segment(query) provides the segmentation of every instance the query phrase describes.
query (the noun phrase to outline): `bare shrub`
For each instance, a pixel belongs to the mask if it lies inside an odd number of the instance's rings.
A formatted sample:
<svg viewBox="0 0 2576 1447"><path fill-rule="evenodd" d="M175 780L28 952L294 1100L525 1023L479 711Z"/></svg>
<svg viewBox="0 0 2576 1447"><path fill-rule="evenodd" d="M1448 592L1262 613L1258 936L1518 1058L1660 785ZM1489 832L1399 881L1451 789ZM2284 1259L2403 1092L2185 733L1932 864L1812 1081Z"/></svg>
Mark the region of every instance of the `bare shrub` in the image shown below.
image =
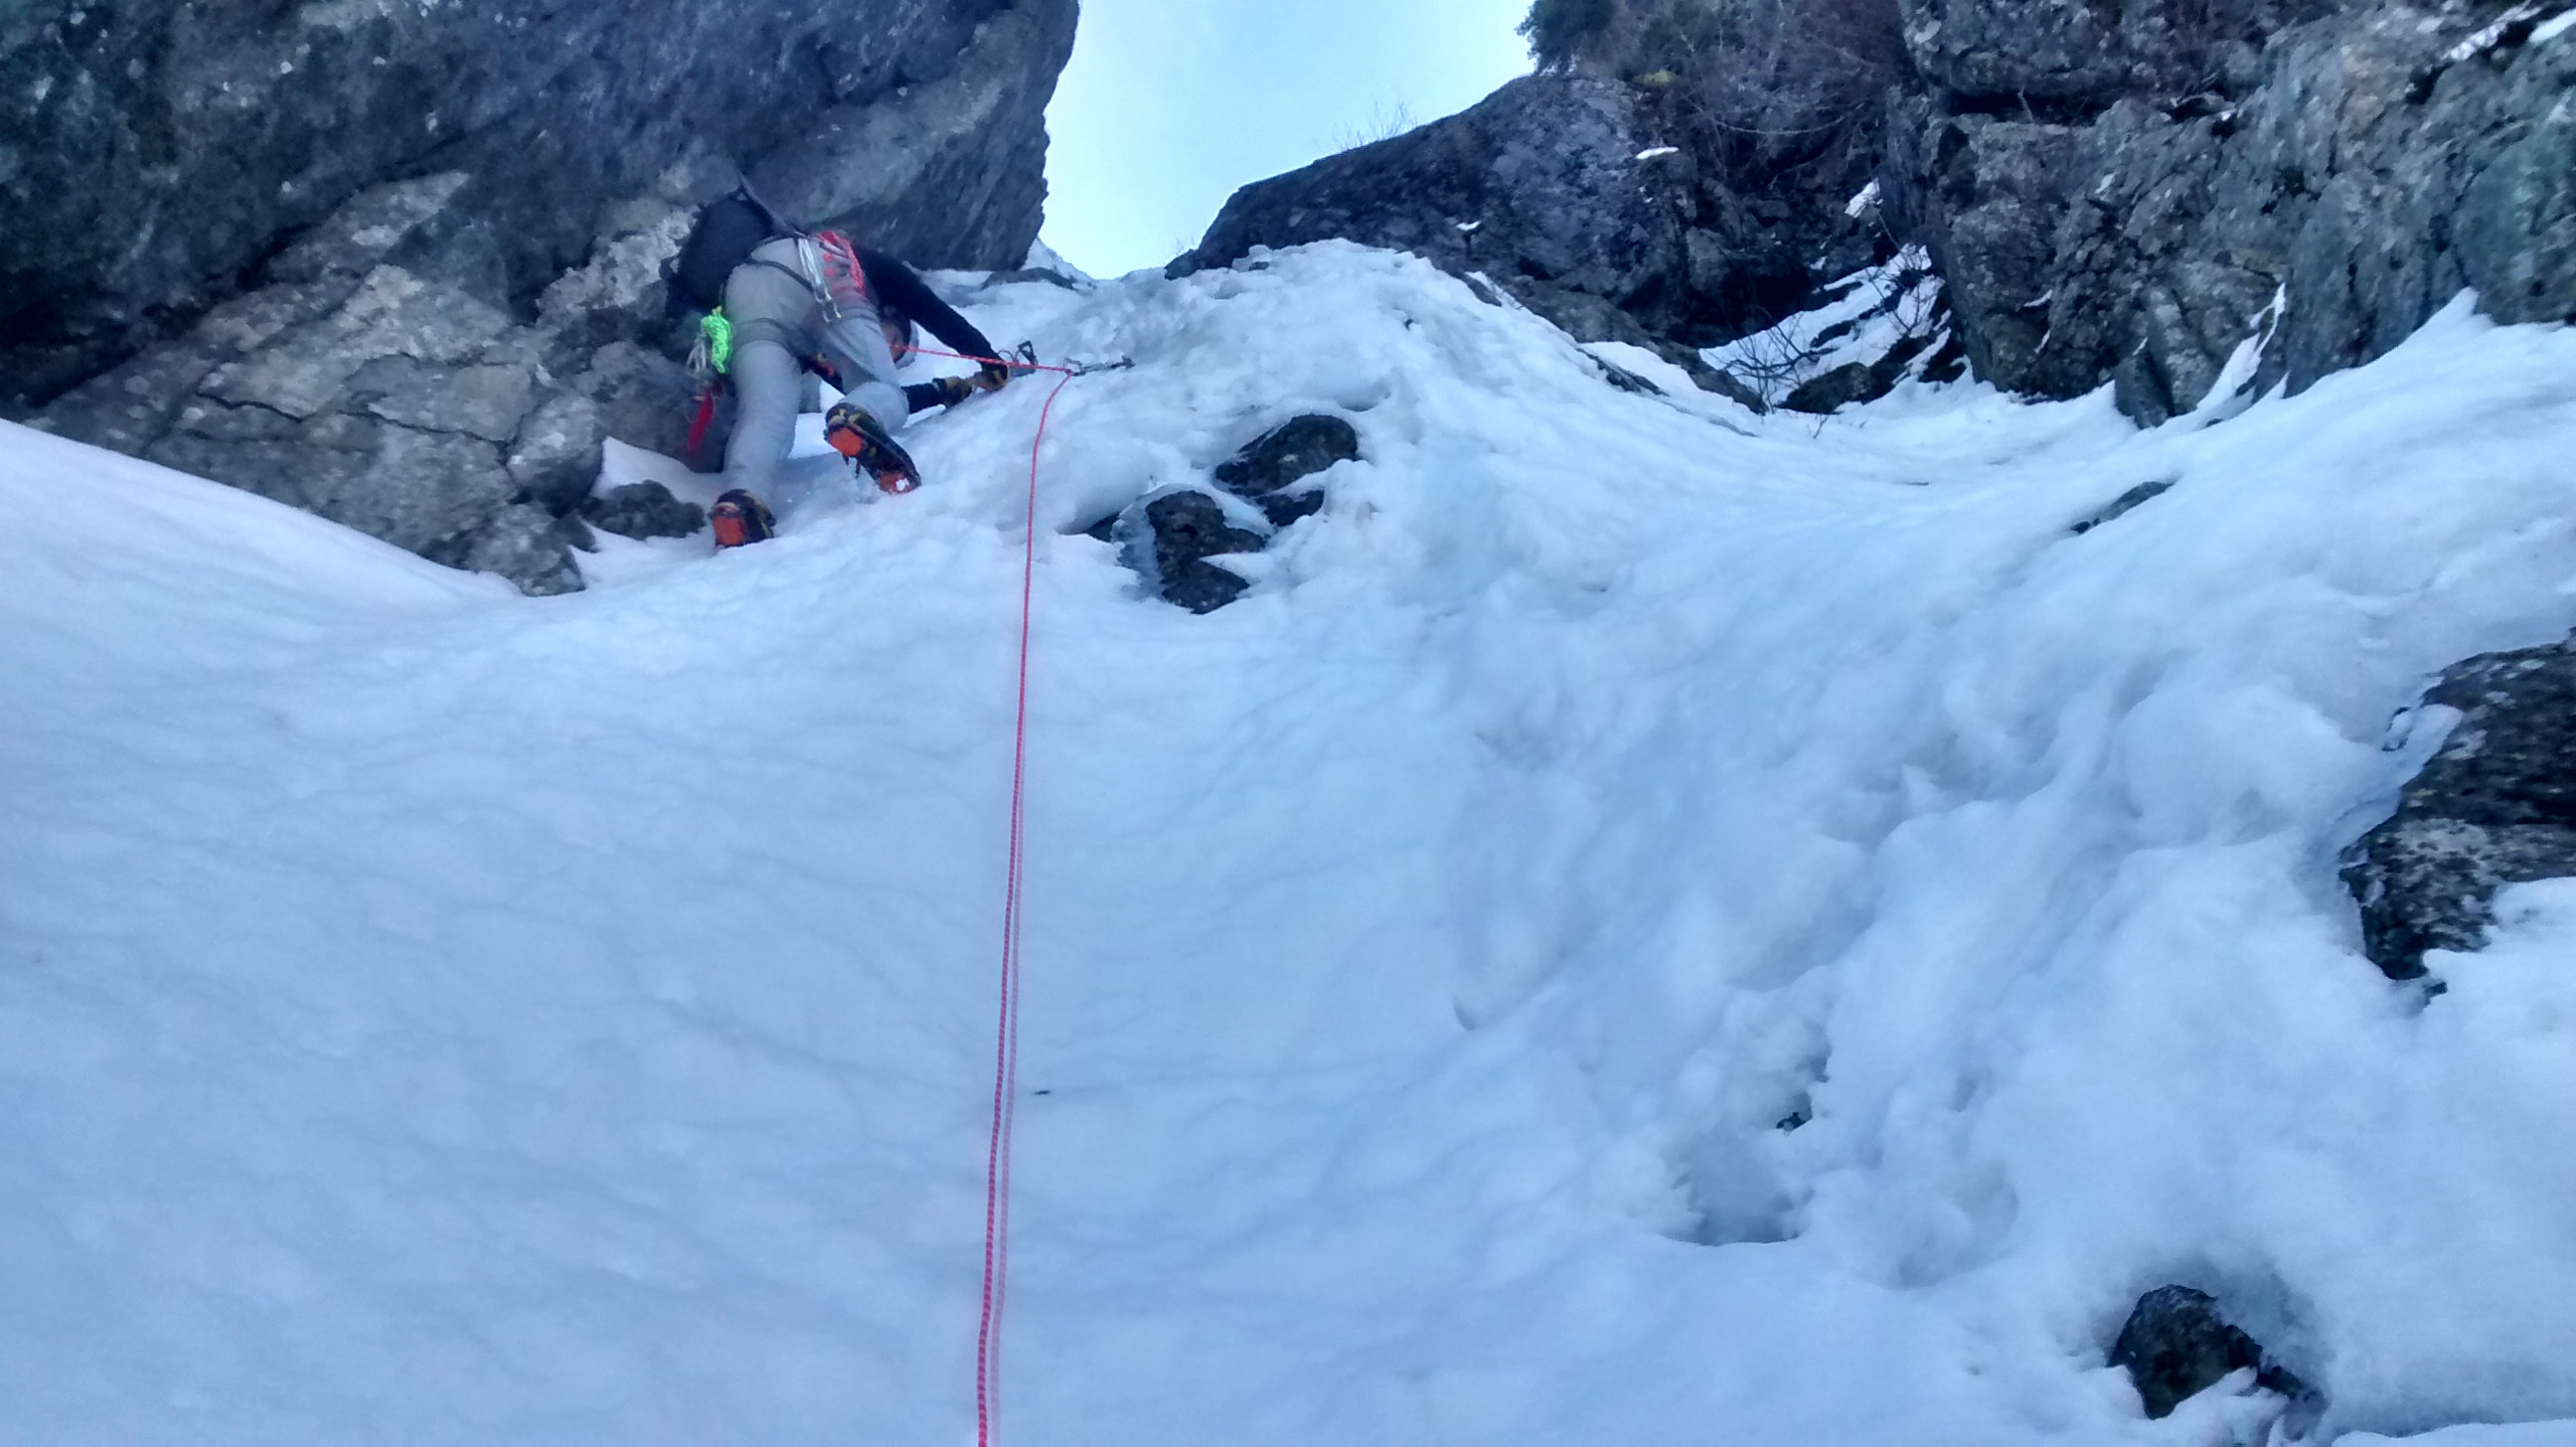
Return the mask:
<svg viewBox="0 0 2576 1447"><path fill-rule="evenodd" d="M1347 125L1334 133L1330 143L1330 152L1336 154L1364 148L1410 132L1420 124L1408 106L1400 102L1389 104L1382 100L1373 105L1368 120Z"/></svg>
<svg viewBox="0 0 2576 1447"><path fill-rule="evenodd" d="M1699 144L1758 170L1817 160L1848 149L1853 141L1872 147L1887 93L1907 72L1897 0L1536 0L1521 30L1544 69L1584 68L1655 81L1675 97Z"/></svg>
<svg viewBox="0 0 2576 1447"><path fill-rule="evenodd" d="M1905 75L1906 59L1896 0L1675 0L1664 19L1649 27L1641 42L1661 48L1646 55L1679 74L1678 96L1705 144L1761 170L1833 157L1857 142L1873 150L1889 90Z"/></svg>

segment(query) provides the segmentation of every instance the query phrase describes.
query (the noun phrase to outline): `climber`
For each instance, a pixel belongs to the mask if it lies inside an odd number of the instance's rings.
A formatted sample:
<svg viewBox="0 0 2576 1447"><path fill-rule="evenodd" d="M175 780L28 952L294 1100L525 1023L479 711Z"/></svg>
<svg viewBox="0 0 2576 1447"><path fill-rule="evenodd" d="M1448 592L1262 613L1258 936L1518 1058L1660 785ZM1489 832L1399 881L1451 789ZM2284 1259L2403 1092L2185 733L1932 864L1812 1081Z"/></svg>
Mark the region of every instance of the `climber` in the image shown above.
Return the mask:
<svg viewBox="0 0 2576 1447"><path fill-rule="evenodd" d="M826 434L833 447L888 494L907 493L920 485L919 470L894 437L911 415L932 406L952 406L1008 383L1012 369L990 360L972 377L948 377L906 387L894 381L898 359L912 348L917 328L925 328L952 351L976 358L998 358L991 342L930 289L914 269L888 255L856 246L837 232L773 234L723 276L719 319L710 330L725 335L717 368L727 375L739 399L714 520L718 548L763 540L774 532L763 498L793 446L805 370L811 370L844 394L826 413ZM765 217L767 230L787 232ZM684 250L683 278L692 260Z"/></svg>

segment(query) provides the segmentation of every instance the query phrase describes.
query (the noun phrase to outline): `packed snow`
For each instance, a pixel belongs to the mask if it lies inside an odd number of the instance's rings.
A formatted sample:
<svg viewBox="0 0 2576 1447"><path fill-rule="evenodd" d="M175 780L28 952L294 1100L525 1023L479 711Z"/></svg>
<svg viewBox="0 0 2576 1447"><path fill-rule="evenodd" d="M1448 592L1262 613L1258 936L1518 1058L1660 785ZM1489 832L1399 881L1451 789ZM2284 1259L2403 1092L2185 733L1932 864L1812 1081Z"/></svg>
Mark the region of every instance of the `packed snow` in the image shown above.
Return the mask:
<svg viewBox="0 0 2576 1447"><path fill-rule="evenodd" d="M2431 960L2448 993L2390 984L2362 956L2335 855L2385 813L2444 725L2406 710L2442 666L2576 626L2576 333L2492 327L2458 305L2386 360L2241 412L2137 432L2101 397L2047 406L1919 382L1835 419L1752 415L1689 387L1633 396L1560 333L1410 259L1326 244L1171 283L1148 274L1081 290L943 278L993 335L1135 368L1070 384L1041 458L1025 1027L1002 1441L1054 1447L2265 1443L2567 1447L2576 1409L2576 883L2513 890L2491 949ZM13 427L0 433L0 627L0 1439L24 1444L969 1442L1024 494L1043 386L1031 381L915 429L923 492L867 501L818 462L763 547L608 541L585 595L531 601L250 496ZM1276 421L1317 409L1352 416L1368 455L1328 474L1329 506L1242 564L1255 589L1207 618L1159 603L1085 527L1151 489L1187 485ZM2312 1421L2241 1376L2154 1423L2104 1351L2143 1290L2202 1287L2325 1399ZM2172 487L2114 522L2073 531L2146 482Z"/></svg>

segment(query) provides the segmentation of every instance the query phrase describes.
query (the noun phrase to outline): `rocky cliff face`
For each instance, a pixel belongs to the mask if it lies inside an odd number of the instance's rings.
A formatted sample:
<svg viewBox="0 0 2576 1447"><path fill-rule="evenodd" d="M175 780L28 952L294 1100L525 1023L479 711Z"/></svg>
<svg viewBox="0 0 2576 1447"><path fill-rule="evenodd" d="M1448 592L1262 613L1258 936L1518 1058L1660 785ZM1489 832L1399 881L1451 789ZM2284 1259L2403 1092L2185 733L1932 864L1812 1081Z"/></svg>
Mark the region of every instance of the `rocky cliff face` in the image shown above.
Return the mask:
<svg viewBox="0 0 2576 1447"><path fill-rule="evenodd" d="M1732 337L1807 297L1820 274L1841 275L1873 259L1871 231L1836 208L1790 206L1741 184L1726 164L1675 142L1679 129L1663 96L1623 81L1578 75L1540 75L1517 80L1465 113L1245 188L1234 196L1200 244L1173 264L1173 275L1234 263L1257 246L1282 247L1335 237L1417 253L1458 274L1481 274L1583 340L1617 340L1656 347L1718 389L1733 385L1701 364L1695 348Z"/></svg>
<svg viewBox="0 0 2576 1447"><path fill-rule="evenodd" d="M536 592L579 586L567 516L588 489L603 436L676 451L689 387L672 360L659 278L696 205L747 168L781 208L812 224L844 224L926 266L1013 267L1037 236L1044 190L1044 108L1073 43L1076 0L738 0L535 6L394 5L363 0L253 7L39 0L0 19L0 395L11 415L308 507L442 561L500 572Z"/></svg>
<svg viewBox="0 0 2576 1447"><path fill-rule="evenodd" d="M1505 284L1540 283L1624 306L1647 311L1677 301L1687 266L1688 161L1672 156L1638 159L1653 144L1641 94L1617 82L1534 76L1517 81L1460 115L1238 191L1180 270L1229 264L1258 245L1283 246L1336 237L1415 252L1451 270L1484 272Z"/></svg>
<svg viewBox="0 0 2576 1447"><path fill-rule="evenodd" d="M2254 386L2292 386L2384 354L2463 288L2476 288L2487 312L2506 322L2576 319L2576 39L2542 21L2542 7L2363 5L2305 18L2259 9L2191 27L2158 9L1955 0L1909 7L1907 40L1929 85L1900 103L1883 175L1900 229L1925 241L1947 281L1963 339L1979 374L2013 390L2067 397L2115 380L2124 411L2155 422L2203 402L2240 343L2267 340Z"/></svg>
<svg viewBox="0 0 2576 1447"><path fill-rule="evenodd" d="M2202 403L2247 340L2265 343L2246 385L2292 387L2385 353L2465 287L2500 321L2576 320L2576 39L2561 0L1877 0L1798 0L1775 35L1751 44L1771 7L1714 0L1604 0L1555 10L1551 40L1570 71L1518 82L1467 114L1244 190L1182 267L1227 263L1251 248L1336 236L1417 251L1455 269L1483 268L1579 336L1696 348L1758 332L1817 298L1826 283L1919 243L1944 281L1957 341L1980 376L2021 393L2070 397L2113 382L2124 411L2152 424ZM1835 107L1835 70L1845 60L1888 76L1884 106ZM1802 28L1840 38L1801 52ZM1876 205L1854 197L1874 173Z"/></svg>

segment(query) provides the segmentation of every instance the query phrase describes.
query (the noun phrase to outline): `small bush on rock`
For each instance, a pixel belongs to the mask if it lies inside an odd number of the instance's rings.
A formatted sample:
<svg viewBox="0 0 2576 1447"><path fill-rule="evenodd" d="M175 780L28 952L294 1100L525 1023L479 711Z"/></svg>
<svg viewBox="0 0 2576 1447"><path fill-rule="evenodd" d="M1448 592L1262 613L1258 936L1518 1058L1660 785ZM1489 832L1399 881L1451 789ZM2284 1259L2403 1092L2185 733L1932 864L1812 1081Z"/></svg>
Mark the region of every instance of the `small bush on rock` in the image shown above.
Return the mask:
<svg viewBox="0 0 2576 1447"><path fill-rule="evenodd" d="M1570 69L1576 62L1598 51L1599 43L1618 18L1622 0L1536 0L1529 15L1521 24L1518 31L1528 39L1533 56L1544 70Z"/></svg>

